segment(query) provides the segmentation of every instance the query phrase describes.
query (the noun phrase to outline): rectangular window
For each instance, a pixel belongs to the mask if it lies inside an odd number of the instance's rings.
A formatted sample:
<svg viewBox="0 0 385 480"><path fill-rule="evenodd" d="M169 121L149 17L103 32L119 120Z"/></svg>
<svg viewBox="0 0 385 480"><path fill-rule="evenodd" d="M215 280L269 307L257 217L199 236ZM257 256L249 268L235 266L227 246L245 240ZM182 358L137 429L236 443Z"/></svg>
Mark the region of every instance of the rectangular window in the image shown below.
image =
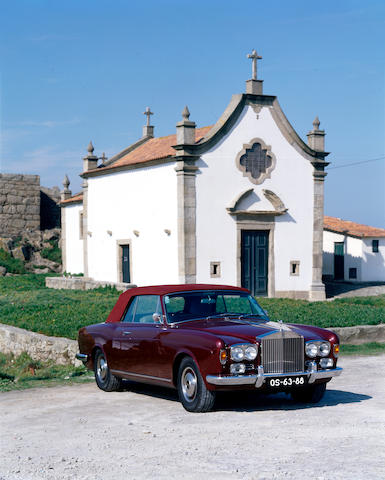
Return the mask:
<svg viewBox="0 0 385 480"><path fill-rule="evenodd" d="M378 253L379 251L379 240L375 239L376 240L372 240L372 252L374 253Z"/></svg>
<svg viewBox="0 0 385 480"><path fill-rule="evenodd" d="M357 268L349 268L349 279L357 279Z"/></svg>
<svg viewBox="0 0 385 480"><path fill-rule="evenodd" d="M220 262L210 262L210 277L213 278L218 278L222 275L221 274Z"/></svg>
<svg viewBox="0 0 385 480"><path fill-rule="evenodd" d="M290 264L290 275L293 276L299 276L299 271L300 261L291 261Z"/></svg>

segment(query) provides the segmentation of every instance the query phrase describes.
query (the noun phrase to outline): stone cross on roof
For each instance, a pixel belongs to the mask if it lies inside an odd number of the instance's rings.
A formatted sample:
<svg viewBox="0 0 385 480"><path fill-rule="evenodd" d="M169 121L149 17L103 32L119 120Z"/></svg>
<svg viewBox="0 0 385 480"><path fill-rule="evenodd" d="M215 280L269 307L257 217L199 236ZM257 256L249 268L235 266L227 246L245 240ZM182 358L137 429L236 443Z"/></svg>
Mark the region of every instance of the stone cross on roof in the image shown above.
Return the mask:
<svg viewBox="0 0 385 480"><path fill-rule="evenodd" d="M258 55L255 49L253 49L251 54L249 54L248 53L247 58L252 59L252 78L253 80L257 80L257 61L258 59L262 59L262 57Z"/></svg>
<svg viewBox="0 0 385 480"><path fill-rule="evenodd" d="M146 126L150 126L150 116L153 115L153 112L151 112L150 107L147 107L145 111L146 112L142 112L147 116L147 121Z"/></svg>

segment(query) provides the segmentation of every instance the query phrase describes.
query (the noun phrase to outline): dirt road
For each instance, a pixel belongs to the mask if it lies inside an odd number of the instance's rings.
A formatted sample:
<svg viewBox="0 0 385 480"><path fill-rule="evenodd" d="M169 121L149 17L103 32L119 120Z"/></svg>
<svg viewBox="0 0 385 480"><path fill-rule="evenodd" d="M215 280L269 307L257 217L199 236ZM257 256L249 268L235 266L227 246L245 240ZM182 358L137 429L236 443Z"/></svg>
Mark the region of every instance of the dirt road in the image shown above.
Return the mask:
<svg viewBox="0 0 385 480"><path fill-rule="evenodd" d="M318 406L306 407L293 403L286 395L264 396L250 395L239 398L235 395L221 396L214 412L203 414L188 414L178 402L175 394L167 390L136 385L132 390L115 393L103 393L93 384L50 388L0 394L0 480L59 479L93 480L126 479L282 479L385 479L385 356L367 357L343 358L340 363L345 369L342 375L330 382L324 400Z"/></svg>

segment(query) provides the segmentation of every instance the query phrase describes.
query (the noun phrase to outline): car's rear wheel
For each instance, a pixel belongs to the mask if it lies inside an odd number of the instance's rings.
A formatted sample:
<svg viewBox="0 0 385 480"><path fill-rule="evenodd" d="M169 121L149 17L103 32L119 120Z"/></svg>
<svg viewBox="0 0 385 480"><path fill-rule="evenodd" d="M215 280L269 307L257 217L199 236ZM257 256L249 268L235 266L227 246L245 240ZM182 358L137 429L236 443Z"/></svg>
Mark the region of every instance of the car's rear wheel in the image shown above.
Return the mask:
<svg viewBox="0 0 385 480"><path fill-rule="evenodd" d="M104 354L101 350L97 350L95 354L94 361L94 370L95 378L97 385L101 390L110 392L118 390L121 386L122 380L112 374L108 366L106 358Z"/></svg>
<svg viewBox="0 0 385 480"><path fill-rule="evenodd" d="M297 402L308 403L318 403L323 397L326 390L326 383L322 383L314 385L299 388L292 390L291 395L292 399Z"/></svg>
<svg viewBox="0 0 385 480"><path fill-rule="evenodd" d="M213 407L215 400L215 392L208 390L198 369L194 361L189 357L185 357L182 361L179 367L177 384L179 399L186 410L192 412L207 412Z"/></svg>

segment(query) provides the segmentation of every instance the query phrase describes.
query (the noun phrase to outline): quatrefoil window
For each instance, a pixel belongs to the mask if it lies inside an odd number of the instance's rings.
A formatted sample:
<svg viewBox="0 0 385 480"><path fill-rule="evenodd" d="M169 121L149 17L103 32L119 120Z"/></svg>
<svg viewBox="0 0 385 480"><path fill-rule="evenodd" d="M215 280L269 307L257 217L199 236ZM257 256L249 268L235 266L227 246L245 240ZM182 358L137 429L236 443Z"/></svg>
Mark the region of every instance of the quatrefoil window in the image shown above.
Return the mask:
<svg viewBox="0 0 385 480"><path fill-rule="evenodd" d="M248 144L243 145L243 149L237 156L237 166L243 173L246 176L254 183L259 184L263 182L266 178L270 178L270 174L275 166L275 157L268 146L260 139L254 139Z"/></svg>

